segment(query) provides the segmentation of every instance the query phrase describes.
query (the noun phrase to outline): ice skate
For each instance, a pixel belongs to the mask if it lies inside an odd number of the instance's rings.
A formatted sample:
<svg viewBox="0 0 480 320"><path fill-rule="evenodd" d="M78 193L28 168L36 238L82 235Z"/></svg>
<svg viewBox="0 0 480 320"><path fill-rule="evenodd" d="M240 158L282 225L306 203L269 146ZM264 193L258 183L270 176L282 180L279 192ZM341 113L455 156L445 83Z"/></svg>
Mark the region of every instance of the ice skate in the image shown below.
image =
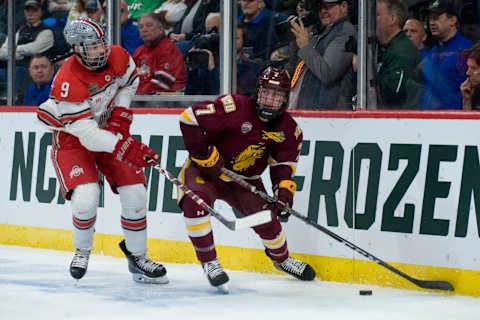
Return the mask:
<svg viewBox="0 0 480 320"><path fill-rule="evenodd" d="M89 259L90 254L90 250L88 249L76 249L76 251L70 265L70 273L73 278L77 280L81 279L85 274L87 270Z"/></svg>
<svg viewBox="0 0 480 320"><path fill-rule="evenodd" d="M128 261L128 267L134 281L141 283L145 283L164 284L168 283L169 281L166 275L167 272L165 267L161 264L153 261L149 258L147 254L144 254L137 256L131 254L126 247L124 240L119 243L121 249L125 255Z"/></svg>
<svg viewBox="0 0 480 320"><path fill-rule="evenodd" d="M229 291L228 285L226 284L229 280L229 278L219 263L218 258L208 262L202 263L202 267L207 278L211 285L217 288L220 292L224 293L228 293Z"/></svg>
<svg viewBox="0 0 480 320"><path fill-rule="evenodd" d="M308 264L294 258L289 257L282 262L274 262L274 267L278 270L293 276L300 280L309 281L315 279L315 272L312 267Z"/></svg>

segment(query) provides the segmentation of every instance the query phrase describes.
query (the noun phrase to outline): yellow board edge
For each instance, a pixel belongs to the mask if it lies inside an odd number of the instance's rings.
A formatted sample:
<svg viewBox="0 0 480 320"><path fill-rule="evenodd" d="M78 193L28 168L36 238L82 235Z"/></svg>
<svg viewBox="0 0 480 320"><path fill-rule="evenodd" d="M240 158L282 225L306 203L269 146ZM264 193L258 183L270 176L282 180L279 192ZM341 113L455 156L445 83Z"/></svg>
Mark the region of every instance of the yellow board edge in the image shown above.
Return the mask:
<svg viewBox="0 0 480 320"><path fill-rule="evenodd" d="M309 263L316 270L318 279L327 281L366 284L414 290L427 291L420 288L373 262L368 260L351 259L309 255L292 253L293 256ZM72 243L73 238L70 230L53 229L36 227L1 224L0 229L0 244L67 251L74 251ZM419 265L399 263L388 263L396 268L418 279L441 280L450 282L455 288L454 294L466 295L476 297L480 297L480 272L469 270ZM280 273L274 269L270 260L266 256L263 250L228 246L216 245L217 253L220 261L226 269L265 273ZM193 248L189 242L155 239L148 239L149 255L155 260L168 263L198 263ZM94 254L100 254L117 257L124 257L118 246L123 236L96 233L94 240Z"/></svg>

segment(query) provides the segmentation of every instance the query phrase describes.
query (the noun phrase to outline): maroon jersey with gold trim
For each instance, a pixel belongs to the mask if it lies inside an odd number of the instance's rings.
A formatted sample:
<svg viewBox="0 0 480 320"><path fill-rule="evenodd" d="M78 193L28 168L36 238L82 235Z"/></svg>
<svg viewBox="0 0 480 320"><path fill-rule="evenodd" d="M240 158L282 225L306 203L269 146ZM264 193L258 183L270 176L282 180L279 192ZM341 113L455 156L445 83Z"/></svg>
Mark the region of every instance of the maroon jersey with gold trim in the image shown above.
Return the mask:
<svg viewBox="0 0 480 320"><path fill-rule="evenodd" d="M284 179L292 179L295 172L303 137L302 132L295 121L288 113L284 113L279 119L266 123L261 121L257 115L254 101L250 98L239 95L224 95L213 101L201 102L185 110L182 114L180 120L185 145L190 154L207 154L209 145L215 145L224 159L226 168L234 171L246 177L252 177L259 176L270 165L273 185Z"/></svg>

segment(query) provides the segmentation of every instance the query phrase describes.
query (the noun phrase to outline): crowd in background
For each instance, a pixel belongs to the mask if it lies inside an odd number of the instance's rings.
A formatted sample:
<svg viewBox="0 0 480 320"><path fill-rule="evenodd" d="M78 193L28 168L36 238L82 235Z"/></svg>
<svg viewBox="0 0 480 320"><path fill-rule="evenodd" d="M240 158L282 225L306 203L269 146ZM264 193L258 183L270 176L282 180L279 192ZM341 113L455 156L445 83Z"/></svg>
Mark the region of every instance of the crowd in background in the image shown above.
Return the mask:
<svg viewBox="0 0 480 320"><path fill-rule="evenodd" d="M325 109L355 110L358 61L356 44L357 30L357 0L238 0L236 43L237 78L235 92L251 96L255 95L256 80L262 69L270 65L281 66L291 74L291 88L289 108L318 110ZM424 110L457 109L471 110L480 109L480 47L475 43L480 39L479 0L376 0L376 39L374 82L378 109L420 109ZM215 95L220 93L220 0L120 0L121 45L133 56L140 79L137 95ZM78 17L88 17L106 26L106 0L22 0L15 3L16 52L15 50L17 105L37 105L47 98L54 73L71 52L63 37L63 29L68 22ZM7 0L0 2L0 66L0 91L5 97L7 76L8 43L7 34Z"/></svg>

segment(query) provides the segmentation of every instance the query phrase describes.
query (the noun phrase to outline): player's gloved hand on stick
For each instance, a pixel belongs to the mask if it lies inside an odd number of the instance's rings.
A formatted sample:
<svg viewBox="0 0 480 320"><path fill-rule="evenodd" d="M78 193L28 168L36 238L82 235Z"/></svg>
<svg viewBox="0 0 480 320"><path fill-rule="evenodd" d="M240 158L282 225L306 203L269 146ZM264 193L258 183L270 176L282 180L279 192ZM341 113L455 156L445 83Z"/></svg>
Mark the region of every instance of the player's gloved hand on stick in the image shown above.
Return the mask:
<svg viewBox="0 0 480 320"><path fill-rule="evenodd" d="M121 138L116 144L114 149L113 154L116 160L121 161L132 167L137 167L139 168L153 166L160 161L160 157L154 150L150 148L146 145L138 141L130 135L126 135Z"/></svg>
<svg viewBox="0 0 480 320"><path fill-rule="evenodd" d="M280 182L278 190L276 192L277 202L273 204L272 212L276 215L279 221L283 222L287 222L290 215L290 213L285 209L292 208L293 204L293 200L294 194L296 190L296 185L294 181L290 180L284 180Z"/></svg>
<svg viewBox="0 0 480 320"><path fill-rule="evenodd" d="M116 106L112 111L107 125L104 129L109 131L115 134L120 133L124 136L130 135L130 128L133 118L133 114L131 110L120 106Z"/></svg>
<svg viewBox="0 0 480 320"><path fill-rule="evenodd" d="M191 156L192 161L196 163L201 170L201 173L204 178L208 180L215 180L220 176L222 167L224 166L224 161L222 155L220 154L215 146L210 146L208 155L205 157Z"/></svg>

